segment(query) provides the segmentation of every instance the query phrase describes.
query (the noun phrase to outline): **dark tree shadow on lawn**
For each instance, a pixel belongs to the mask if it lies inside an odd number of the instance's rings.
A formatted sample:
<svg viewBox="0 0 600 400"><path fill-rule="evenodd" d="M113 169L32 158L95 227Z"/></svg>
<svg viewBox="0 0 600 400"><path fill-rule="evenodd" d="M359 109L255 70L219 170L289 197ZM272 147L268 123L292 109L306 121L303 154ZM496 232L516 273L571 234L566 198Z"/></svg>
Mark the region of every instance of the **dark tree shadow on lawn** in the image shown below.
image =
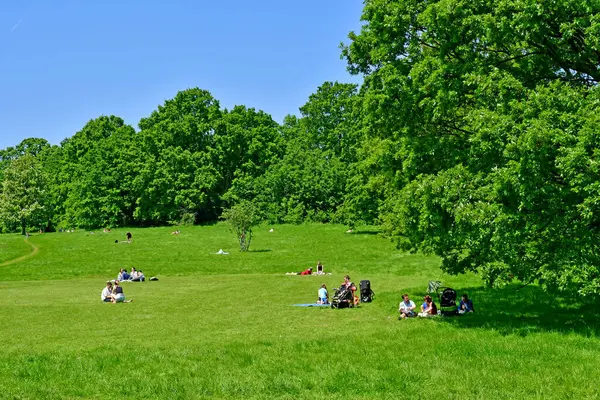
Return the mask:
<svg viewBox="0 0 600 400"><path fill-rule="evenodd" d="M270 252L273 250L269 249L260 249L252 250L254 249L249 249L248 252L253 253L263 253Z"/></svg>
<svg viewBox="0 0 600 400"><path fill-rule="evenodd" d="M493 329L505 335L516 335L525 336L530 333L547 332L576 333L587 337L597 336L600 332L600 302L596 299L586 301L576 300L545 292L537 286L528 286L520 288L516 284L502 289L469 288L457 289L458 298L465 292L474 302L475 313L442 318L439 320L459 328L482 328Z"/></svg>
<svg viewBox="0 0 600 400"><path fill-rule="evenodd" d="M353 235L378 235L382 232L371 230L362 230L360 231L354 231L350 233L346 233L346 234Z"/></svg>

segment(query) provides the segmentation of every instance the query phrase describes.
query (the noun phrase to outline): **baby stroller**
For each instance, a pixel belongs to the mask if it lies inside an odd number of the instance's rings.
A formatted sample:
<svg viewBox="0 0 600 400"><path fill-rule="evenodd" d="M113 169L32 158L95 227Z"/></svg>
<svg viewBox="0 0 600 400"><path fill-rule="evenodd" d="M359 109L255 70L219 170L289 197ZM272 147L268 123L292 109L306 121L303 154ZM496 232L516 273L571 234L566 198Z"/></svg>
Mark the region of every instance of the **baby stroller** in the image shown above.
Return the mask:
<svg viewBox="0 0 600 400"><path fill-rule="evenodd" d="M454 289L447 287L442 287L441 282L437 281L429 281L427 293L436 292L439 302L439 312L444 316L449 316L456 315L458 311L457 302L456 304L457 297L457 293Z"/></svg>
<svg viewBox="0 0 600 400"><path fill-rule="evenodd" d="M347 288L343 285L339 288L334 288L334 294L331 301L331 308L338 308L336 309L345 308L354 308L354 301L351 289Z"/></svg>
<svg viewBox="0 0 600 400"><path fill-rule="evenodd" d="M361 280L360 283L360 298L361 302L371 302L374 298L375 293L371 290L370 284L370 280Z"/></svg>

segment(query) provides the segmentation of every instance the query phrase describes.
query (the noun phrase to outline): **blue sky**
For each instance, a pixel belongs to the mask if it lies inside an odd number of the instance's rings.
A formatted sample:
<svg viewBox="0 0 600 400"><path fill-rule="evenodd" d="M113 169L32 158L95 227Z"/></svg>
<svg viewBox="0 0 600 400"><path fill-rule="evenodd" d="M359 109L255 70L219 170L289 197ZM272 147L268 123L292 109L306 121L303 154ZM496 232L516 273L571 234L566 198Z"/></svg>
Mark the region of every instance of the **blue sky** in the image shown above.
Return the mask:
<svg viewBox="0 0 600 400"><path fill-rule="evenodd" d="M179 90L196 87L208 90L227 108L239 103L266 111L280 122L286 114L294 114L323 81L359 82L359 78L348 75L338 47L351 30L359 30L363 0L304 0L300 1L258 0L251 1L159 0L2 0L0 7L0 148L16 145L26 137L42 137L55 144L81 129L88 120L103 115L118 115L134 126L166 100L174 97Z"/></svg>

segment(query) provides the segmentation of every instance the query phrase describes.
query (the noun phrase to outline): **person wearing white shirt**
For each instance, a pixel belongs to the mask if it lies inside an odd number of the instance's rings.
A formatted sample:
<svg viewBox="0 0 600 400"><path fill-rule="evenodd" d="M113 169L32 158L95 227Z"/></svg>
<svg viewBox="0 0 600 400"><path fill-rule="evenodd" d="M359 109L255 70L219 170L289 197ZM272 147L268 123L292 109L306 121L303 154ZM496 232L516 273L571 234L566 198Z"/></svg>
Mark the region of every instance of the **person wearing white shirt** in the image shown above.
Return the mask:
<svg viewBox="0 0 600 400"><path fill-rule="evenodd" d="M415 303L411 300L410 300L408 295L404 293L403 297L403 301L400 302L399 307L400 316L399 319L404 319L408 317L413 317L416 315L415 311L416 307Z"/></svg>
<svg viewBox="0 0 600 400"><path fill-rule="evenodd" d="M112 298L111 296L112 292L112 283L109 281L106 282L106 287L102 290L101 297L102 301L105 302L111 302Z"/></svg>

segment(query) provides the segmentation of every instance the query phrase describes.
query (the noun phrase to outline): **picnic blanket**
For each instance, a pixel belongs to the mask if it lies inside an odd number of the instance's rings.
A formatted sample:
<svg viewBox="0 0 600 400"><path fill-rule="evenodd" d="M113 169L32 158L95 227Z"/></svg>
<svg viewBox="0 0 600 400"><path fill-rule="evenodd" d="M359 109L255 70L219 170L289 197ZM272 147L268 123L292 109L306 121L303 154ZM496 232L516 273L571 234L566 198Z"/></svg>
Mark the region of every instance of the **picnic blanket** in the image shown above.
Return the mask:
<svg viewBox="0 0 600 400"><path fill-rule="evenodd" d="M332 304L325 304L309 303L306 303L302 304L293 304L293 306L304 307L328 307Z"/></svg>

